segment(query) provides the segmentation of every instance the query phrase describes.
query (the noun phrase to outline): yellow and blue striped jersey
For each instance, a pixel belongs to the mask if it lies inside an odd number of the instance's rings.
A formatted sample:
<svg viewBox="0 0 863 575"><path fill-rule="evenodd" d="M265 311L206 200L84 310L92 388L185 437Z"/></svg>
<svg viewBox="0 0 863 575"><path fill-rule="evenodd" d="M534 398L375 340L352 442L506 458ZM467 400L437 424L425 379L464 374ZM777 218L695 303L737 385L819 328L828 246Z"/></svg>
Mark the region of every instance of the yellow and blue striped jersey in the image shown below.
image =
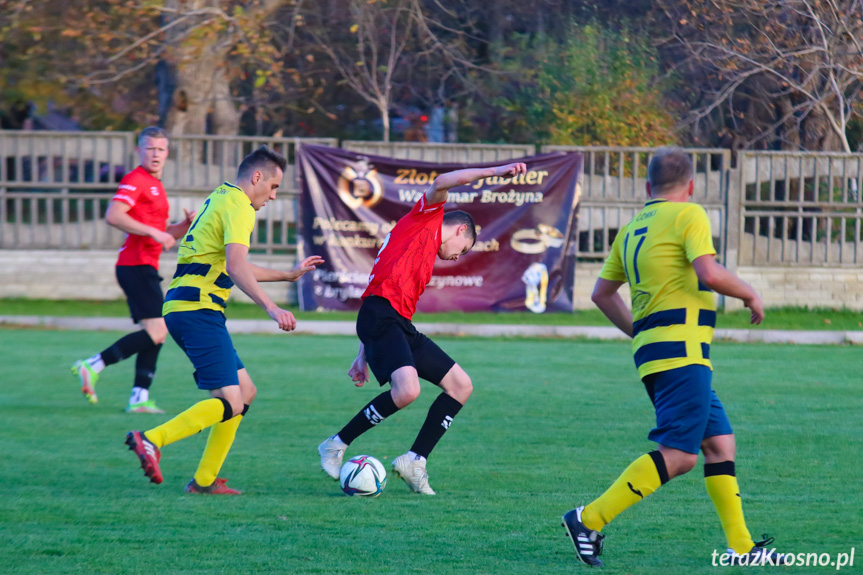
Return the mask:
<svg viewBox="0 0 863 575"><path fill-rule="evenodd" d="M633 351L640 377L693 364L711 366L709 352L716 320L715 293L699 282L691 262L700 256L715 255L709 219L701 205L659 199L648 202L632 221L622 228L614 240L611 252L600 273L600 277L612 281L626 282L630 285L633 320Z"/></svg>
<svg viewBox="0 0 863 575"><path fill-rule="evenodd" d="M225 246L232 243L249 246L255 221L255 211L243 189L229 183L224 183L211 193L198 211L196 218L180 244L177 269L166 294L163 313L204 309L224 311L233 283L226 272L226 259Z"/></svg>

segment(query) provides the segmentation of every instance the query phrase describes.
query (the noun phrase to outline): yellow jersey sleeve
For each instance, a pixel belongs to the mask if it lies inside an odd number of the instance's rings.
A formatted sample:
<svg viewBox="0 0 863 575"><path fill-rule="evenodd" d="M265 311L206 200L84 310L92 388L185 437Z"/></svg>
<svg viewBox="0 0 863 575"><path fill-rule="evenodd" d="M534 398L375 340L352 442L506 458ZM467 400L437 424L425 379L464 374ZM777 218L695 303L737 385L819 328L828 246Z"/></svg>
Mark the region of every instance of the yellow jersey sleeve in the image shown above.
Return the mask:
<svg viewBox="0 0 863 575"><path fill-rule="evenodd" d="M681 222L683 242L687 259L691 262L704 255L715 255L716 253L712 240L711 226L708 215L702 206L695 204L691 204L688 210L682 211L677 220Z"/></svg>
<svg viewBox="0 0 863 575"><path fill-rule="evenodd" d="M623 239L626 235L628 226L624 226L616 236L611 248L609 255L604 264L600 272L599 277L610 281L623 282L627 281L623 260L622 249Z"/></svg>
<svg viewBox="0 0 863 575"><path fill-rule="evenodd" d="M224 227L224 234L223 241L224 245L231 244L240 244L249 247L251 242L251 235L253 231L255 222L255 211L247 201L245 201L248 209L244 209L244 206L238 205L236 210L230 212L225 214L226 220Z"/></svg>

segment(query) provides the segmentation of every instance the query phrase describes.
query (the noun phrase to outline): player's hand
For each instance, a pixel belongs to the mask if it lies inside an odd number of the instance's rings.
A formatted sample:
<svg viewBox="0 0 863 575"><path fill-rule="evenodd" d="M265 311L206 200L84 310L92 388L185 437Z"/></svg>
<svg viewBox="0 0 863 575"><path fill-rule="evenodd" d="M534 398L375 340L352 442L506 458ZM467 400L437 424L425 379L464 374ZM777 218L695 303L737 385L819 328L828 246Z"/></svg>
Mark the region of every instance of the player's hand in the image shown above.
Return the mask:
<svg viewBox="0 0 863 575"><path fill-rule="evenodd" d="M192 224L197 213L197 210L190 211L184 208L185 220L187 227L192 225L190 224Z"/></svg>
<svg viewBox="0 0 863 575"><path fill-rule="evenodd" d="M321 256L311 256L306 258L299 264L289 272L289 277L288 281L295 281L309 271L315 270L317 266L323 264L325 261Z"/></svg>
<svg viewBox="0 0 863 575"><path fill-rule="evenodd" d="M349 369L348 374L357 387L362 387L368 380L368 366L364 357L358 357L354 361Z"/></svg>
<svg viewBox="0 0 863 575"><path fill-rule="evenodd" d="M164 250L168 250L175 244L176 240L171 234L157 230L155 230L151 237L156 241L162 245Z"/></svg>
<svg viewBox="0 0 863 575"><path fill-rule="evenodd" d="M763 303L760 297L756 293L753 297L743 301L745 306L751 310L750 323L754 325L761 324L765 316L763 308Z"/></svg>
<svg viewBox="0 0 863 575"><path fill-rule="evenodd" d="M290 311L282 309L278 307L275 307L267 311L270 318L277 322L280 330L287 331L293 331L296 327L296 319Z"/></svg>
<svg viewBox="0 0 863 575"><path fill-rule="evenodd" d="M502 177L512 177L517 175L526 173L526 163L513 163L508 165L500 166L495 168L495 176Z"/></svg>

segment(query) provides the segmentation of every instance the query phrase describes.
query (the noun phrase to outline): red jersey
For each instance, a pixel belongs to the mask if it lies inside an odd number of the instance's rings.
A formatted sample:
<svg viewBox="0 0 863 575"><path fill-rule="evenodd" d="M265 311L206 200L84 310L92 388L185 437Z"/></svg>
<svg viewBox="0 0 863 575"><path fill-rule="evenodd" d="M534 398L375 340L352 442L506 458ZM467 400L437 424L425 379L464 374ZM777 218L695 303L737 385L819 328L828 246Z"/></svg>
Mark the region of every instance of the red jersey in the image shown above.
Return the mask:
<svg viewBox="0 0 863 575"><path fill-rule="evenodd" d="M375 260L370 276L369 285L361 297L364 299L371 294L386 298L398 313L409 320L415 312L417 302L431 278L436 257L442 242L441 234L444 212L444 202L426 206L426 199L424 194L408 214L399 220L385 240Z"/></svg>
<svg viewBox="0 0 863 575"><path fill-rule="evenodd" d="M132 207L127 213L137 221L165 232L169 215L169 206L165 190L161 182L139 166L121 179L119 189L111 201L120 201ZM158 270L160 257L163 247L160 243L148 236L129 234L120 250L116 266L150 265Z"/></svg>

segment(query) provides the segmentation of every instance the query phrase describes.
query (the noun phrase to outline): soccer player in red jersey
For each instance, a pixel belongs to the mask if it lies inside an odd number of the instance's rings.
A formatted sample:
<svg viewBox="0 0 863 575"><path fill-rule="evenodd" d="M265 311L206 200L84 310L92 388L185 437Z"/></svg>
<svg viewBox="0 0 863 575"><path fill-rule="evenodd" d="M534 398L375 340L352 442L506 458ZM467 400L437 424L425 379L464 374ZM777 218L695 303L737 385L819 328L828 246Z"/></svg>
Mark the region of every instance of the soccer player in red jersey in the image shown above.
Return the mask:
<svg viewBox="0 0 863 575"><path fill-rule="evenodd" d="M368 381L369 366L380 384L390 383L390 390L380 394L361 410L335 435L325 440L318 448L323 470L334 479L338 479L345 450L357 437L418 398L421 378L441 387L442 392L430 407L427 417L410 450L393 461L393 469L414 492L429 495L435 493L429 485L425 461L472 393L472 381L465 371L428 337L418 332L411 321L418 300L431 278L436 257L453 261L470 251L476 240L476 231L472 217L464 211L443 212L449 189L489 177L512 177L526 172L525 163L513 163L505 166L458 170L438 176L408 214L399 220L384 242L375 260L357 319L357 333L360 340L359 351L348 373L358 387Z"/></svg>
<svg viewBox="0 0 863 575"><path fill-rule="evenodd" d="M127 237L120 250L115 270L117 279L126 296L132 319L141 326L141 330L126 335L101 352L86 360L79 360L72 367L73 373L78 376L83 394L93 405L99 401L94 387L101 371L106 367L137 354L135 375L132 393L126 411L132 413L163 413L149 397L149 391L155 372L158 355L168 332L162 315L163 295L160 285L162 279L158 274L159 261L161 252L170 248L188 229L195 214L185 211L185 220L168 226L169 206L165 190L160 180L168 155L168 136L165 130L150 126L141 132L136 150L141 164L123 178L106 214L106 219L109 224L127 233Z"/></svg>

